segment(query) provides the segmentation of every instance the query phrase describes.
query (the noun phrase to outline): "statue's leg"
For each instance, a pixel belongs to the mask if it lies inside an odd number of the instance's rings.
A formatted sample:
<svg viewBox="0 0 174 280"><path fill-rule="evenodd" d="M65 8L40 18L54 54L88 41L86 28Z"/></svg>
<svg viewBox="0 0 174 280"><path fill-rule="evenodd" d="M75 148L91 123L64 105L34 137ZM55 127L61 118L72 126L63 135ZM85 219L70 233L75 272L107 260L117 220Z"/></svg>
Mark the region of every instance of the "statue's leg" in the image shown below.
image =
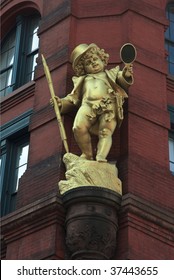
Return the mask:
<svg viewBox="0 0 174 280"><path fill-rule="evenodd" d="M91 108L89 106L85 105L86 106L81 106L77 113L77 114L74 121L73 130L75 139L82 153L81 157L91 160L93 159L92 147L91 140L91 136L89 132L89 129L95 120L91 121L88 116L91 112Z"/></svg>
<svg viewBox="0 0 174 280"><path fill-rule="evenodd" d="M112 144L112 135L116 127L116 120L114 119L113 118L110 122L106 121L105 122L105 117L104 115L100 118L99 131L99 139L98 143L97 150L96 160L100 162L105 162L107 161L106 158L111 148Z"/></svg>

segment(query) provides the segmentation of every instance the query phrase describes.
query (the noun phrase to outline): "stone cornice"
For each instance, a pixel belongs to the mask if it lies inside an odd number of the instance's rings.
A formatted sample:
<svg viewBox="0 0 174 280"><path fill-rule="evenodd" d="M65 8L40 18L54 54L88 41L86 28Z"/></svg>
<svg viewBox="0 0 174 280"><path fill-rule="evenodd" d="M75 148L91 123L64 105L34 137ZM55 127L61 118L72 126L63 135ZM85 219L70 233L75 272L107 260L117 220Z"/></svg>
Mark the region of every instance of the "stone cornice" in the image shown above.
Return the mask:
<svg viewBox="0 0 174 280"><path fill-rule="evenodd" d="M137 208L137 212L138 214L140 209L140 213L143 210L143 212L151 215L155 216L155 221L157 217L158 218L172 225L173 231L174 229L174 210L173 212L153 204L131 193L128 193L124 195L122 201L122 206L124 210L122 211L125 211L125 209L129 210L134 208L129 208L130 205Z"/></svg>
<svg viewBox="0 0 174 280"><path fill-rule="evenodd" d="M156 239L158 239L171 245L174 246L174 210L173 212L163 208L155 205L141 198L134 195L135 194L128 193L123 196L123 198L120 212L119 225L120 229L129 226L137 229L151 236Z"/></svg>
<svg viewBox="0 0 174 280"><path fill-rule="evenodd" d="M134 0L130 1L128 0L124 0L120 1L118 6L117 4L113 5L113 1L109 0L107 2L107 6L105 0L99 0L101 1L96 0L91 3L92 2L87 1L81 5L80 4L80 0L75 0L72 4L72 15L78 19L83 18L101 17L121 15L126 12L129 11L139 14L144 16L165 26L169 23L165 17L165 15L164 10L153 5L149 4L144 1L138 1ZM77 8L78 5L78 10Z"/></svg>
<svg viewBox="0 0 174 280"><path fill-rule="evenodd" d="M27 235L53 223L58 223L62 225L64 224L64 210L61 199L54 194L52 194L17 210L5 216L1 220L1 232L7 244L13 240L19 239L23 236Z"/></svg>

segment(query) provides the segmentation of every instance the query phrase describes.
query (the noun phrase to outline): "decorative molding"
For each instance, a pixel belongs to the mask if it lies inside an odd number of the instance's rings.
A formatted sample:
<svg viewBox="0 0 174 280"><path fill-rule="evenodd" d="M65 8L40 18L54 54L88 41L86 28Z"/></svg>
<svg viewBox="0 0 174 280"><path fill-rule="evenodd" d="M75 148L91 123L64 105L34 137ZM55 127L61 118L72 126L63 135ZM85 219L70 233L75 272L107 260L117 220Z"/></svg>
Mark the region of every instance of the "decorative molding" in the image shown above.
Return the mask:
<svg viewBox="0 0 174 280"><path fill-rule="evenodd" d="M127 1L130 9L131 10L134 12L138 13L136 14L144 15L144 16L165 26L168 25L168 21L165 16L164 10L159 4L160 8L157 7L153 5L148 3L145 1L140 1L134 0L130 1L128 0L124 0Z"/></svg>
<svg viewBox="0 0 174 280"><path fill-rule="evenodd" d="M143 214L140 212L138 212L140 209L140 211L143 210L143 212L154 216L155 216L155 221L156 219L157 218L166 222L172 225L172 229L174 230L174 214L173 212L158 206L150 202L131 193L128 193L124 195L123 194L121 207L124 209L130 210L133 208L129 209L130 204L131 205L137 208L137 209L137 213Z"/></svg>
<svg viewBox="0 0 174 280"><path fill-rule="evenodd" d="M32 81L19 88L12 93L3 98L1 102L1 113L3 113L7 111L15 106L20 103L29 98L33 96L35 91L35 83L36 82Z"/></svg>
<svg viewBox="0 0 174 280"><path fill-rule="evenodd" d="M77 1L73 1L72 8L72 15L78 19L85 18L104 17L121 15L129 11L142 15L165 26L169 23L168 22L163 11L163 9L157 7L144 1L128 0L124 0L120 1L118 5L113 6L113 1L107 1L107 6L105 0L95 1L93 1L92 5L87 1L83 4L85 5L80 5L80 0L75 0ZM100 2L100 6L96 4ZM77 8L78 5L78 10Z"/></svg>
<svg viewBox="0 0 174 280"><path fill-rule="evenodd" d="M3 140L10 136L11 135L15 133L28 126L30 121L30 117L33 111L32 109L31 109L26 112L22 114L17 117L6 123L1 126L1 140Z"/></svg>
<svg viewBox="0 0 174 280"><path fill-rule="evenodd" d="M2 260L6 258L6 254L7 246L4 239L2 235L0 237L0 247L1 245L0 256L1 260Z"/></svg>
<svg viewBox="0 0 174 280"><path fill-rule="evenodd" d="M1 232L6 242L6 244L29 234L38 230L56 222L64 226L64 210L61 199L54 193L36 201L36 202L27 205L1 218Z"/></svg>
<svg viewBox="0 0 174 280"><path fill-rule="evenodd" d="M111 224L104 223L106 224L102 229L96 218L96 226L94 223L91 227L92 218L90 223L90 221L79 223L79 221L75 224L69 226L68 229L66 239L66 244L70 253L74 252L71 259L84 259L92 255L91 259L95 259L95 255L101 259L108 259L112 257L115 253L116 241L116 236L117 228L111 227Z"/></svg>
<svg viewBox="0 0 174 280"><path fill-rule="evenodd" d="M122 201L119 219L119 226L120 230L125 227L129 226L130 228L132 227L149 235L156 239L167 243L174 247L174 214L173 212L163 208L155 205L135 195L130 193L123 195Z"/></svg>
<svg viewBox="0 0 174 280"><path fill-rule="evenodd" d="M80 187L67 191L62 197L66 210L66 220L65 224L66 230L66 243L69 255L71 259L110 259L114 256L116 247L116 239L118 226L117 217L117 213L121 203L121 196L115 192L104 188L99 188L95 186L88 186L84 187Z"/></svg>
<svg viewBox="0 0 174 280"><path fill-rule="evenodd" d="M1 3L1 10L3 8L8 4L14 0L2 0Z"/></svg>

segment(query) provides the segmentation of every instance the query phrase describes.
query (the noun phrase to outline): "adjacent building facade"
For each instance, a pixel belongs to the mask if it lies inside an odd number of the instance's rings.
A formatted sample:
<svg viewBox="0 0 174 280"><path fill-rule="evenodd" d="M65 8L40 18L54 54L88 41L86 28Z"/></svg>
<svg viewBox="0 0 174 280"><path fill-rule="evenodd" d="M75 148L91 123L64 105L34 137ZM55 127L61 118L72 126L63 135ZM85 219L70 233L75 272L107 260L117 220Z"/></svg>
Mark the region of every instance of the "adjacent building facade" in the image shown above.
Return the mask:
<svg viewBox="0 0 174 280"><path fill-rule="evenodd" d="M134 64L134 85L130 88L128 101L124 104L125 117L122 126L114 134L112 148L108 157L108 161L117 163L120 178L123 185L123 192L122 203L119 215L119 227L115 259L174 259L174 253L174 1L164 0L124 0L120 1L110 0L23 0L1 0L1 7L2 44L1 53L1 192L1 259L66 259L65 230L65 211L58 188L58 183L64 176L65 168L62 162L62 157L65 152L61 139L55 114L53 109L50 105L50 95L42 64L41 54L44 54L50 69L55 91L59 97L63 97L72 90L72 79L73 73L70 61L70 55L75 46L81 43L95 43L105 50L110 56L108 68L118 65L123 66L121 62L119 52L122 45L129 42L135 45L137 50L137 58ZM74 113L63 116L63 121L67 134L70 151L76 154L80 153L72 133L72 125Z"/></svg>

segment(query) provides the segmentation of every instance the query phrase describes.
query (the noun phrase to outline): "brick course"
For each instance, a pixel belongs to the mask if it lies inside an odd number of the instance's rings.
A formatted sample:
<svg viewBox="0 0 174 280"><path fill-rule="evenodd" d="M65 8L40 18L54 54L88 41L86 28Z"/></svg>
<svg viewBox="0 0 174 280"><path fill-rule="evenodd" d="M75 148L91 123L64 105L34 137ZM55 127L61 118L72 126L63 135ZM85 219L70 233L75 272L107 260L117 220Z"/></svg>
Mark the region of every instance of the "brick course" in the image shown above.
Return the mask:
<svg viewBox="0 0 174 280"><path fill-rule="evenodd" d="M112 0L83 0L83 6L80 0L57 0L10 1L4 0L1 7L3 35L9 31L9 27L13 24L16 15L27 8L40 12L41 20L39 31L40 43L40 54L43 53L50 68L56 94L62 97L71 91L72 87L71 78L73 74L70 63L70 53L77 44L94 42L106 50L110 55L109 68L118 64L122 67L119 55L119 49L125 42L131 42L137 47L138 55L134 67L135 82L129 91L129 99L125 103L125 118L121 128L114 133L112 146L108 159L116 162L119 170L119 176L123 184L123 199L119 222L120 226L118 234L116 259L172 259L174 255L174 242L172 235L174 228L172 220L166 217L171 217L174 207L174 195L173 186L174 178L169 169L168 140L168 130L170 126L169 114L167 110L167 105L174 105L174 82L173 77L167 76L167 69L166 54L164 46L164 33L168 23L165 16L165 8L168 1L151 0L137 1L124 0L119 2ZM54 111L49 104L50 96L41 61L41 56L39 56L35 76L35 81L27 84L2 100L2 124L6 123L29 109L33 109L33 113L29 127L30 135L30 148L28 168L20 180L17 202L17 211L2 218L3 248L2 257L8 259L65 259L65 249L64 220L63 207L60 201L54 202L54 207L50 208L53 202L46 197L59 198L57 182L64 177L64 167L62 163L62 157L65 151L62 144ZM63 117L71 152L78 154L80 153L71 131L74 114L73 113ZM32 212L25 228L22 223L26 208ZM47 203L47 207L41 206L45 198ZM37 206L42 208L38 217ZM161 209L163 218L157 216ZM15 226L13 231L11 225L13 219ZM45 212L48 206L51 211ZM42 225L38 223L41 218ZM14 238L18 233L18 238Z"/></svg>

